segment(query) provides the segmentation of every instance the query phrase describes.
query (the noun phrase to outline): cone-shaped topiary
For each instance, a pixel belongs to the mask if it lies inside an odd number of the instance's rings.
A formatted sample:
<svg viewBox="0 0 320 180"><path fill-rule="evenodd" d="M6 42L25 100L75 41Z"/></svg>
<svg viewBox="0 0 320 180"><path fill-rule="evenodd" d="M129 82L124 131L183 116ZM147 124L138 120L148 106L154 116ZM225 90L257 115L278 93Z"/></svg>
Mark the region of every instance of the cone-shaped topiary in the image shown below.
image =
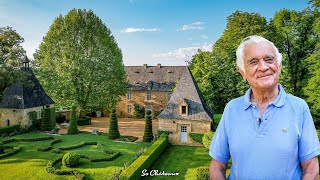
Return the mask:
<svg viewBox="0 0 320 180"><path fill-rule="evenodd" d="M73 105L72 109L71 114L69 125L69 126L67 134L73 135L71 134L77 134L79 133L77 125L77 120L76 115L75 108Z"/></svg>
<svg viewBox="0 0 320 180"><path fill-rule="evenodd" d="M116 139L120 137L120 134L118 129L118 125L117 116L115 108L111 111L110 116L109 131L108 138L111 139Z"/></svg>
<svg viewBox="0 0 320 180"><path fill-rule="evenodd" d="M52 128L50 118L51 120L51 110L49 108L45 108L44 110L43 108L43 116L41 122L41 127L40 127L42 131L50 131Z"/></svg>
<svg viewBox="0 0 320 180"><path fill-rule="evenodd" d="M2 143L0 143L0 154L3 154L4 152L4 144Z"/></svg>
<svg viewBox="0 0 320 180"><path fill-rule="evenodd" d="M62 163L64 166L71 167L76 167L80 162L80 157L79 155L72 152L64 154L62 161Z"/></svg>
<svg viewBox="0 0 320 180"><path fill-rule="evenodd" d="M149 110L147 110L146 115L145 129L143 138L143 142L151 142L153 139L152 124L152 120L151 111Z"/></svg>

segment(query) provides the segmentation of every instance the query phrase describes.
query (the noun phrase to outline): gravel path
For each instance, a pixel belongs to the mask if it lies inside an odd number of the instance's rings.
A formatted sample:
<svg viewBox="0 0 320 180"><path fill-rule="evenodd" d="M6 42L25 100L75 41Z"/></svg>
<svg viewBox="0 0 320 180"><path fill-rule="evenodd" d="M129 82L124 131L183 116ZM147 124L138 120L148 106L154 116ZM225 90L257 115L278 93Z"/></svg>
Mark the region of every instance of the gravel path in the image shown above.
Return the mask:
<svg viewBox="0 0 320 180"><path fill-rule="evenodd" d="M118 118L118 122L119 130L121 135L134 136L140 138L138 139L142 139L144 133L145 123L145 119L125 118ZM109 128L109 117L101 117L99 118L92 118L91 123L90 125L82 126L78 126L78 130L92 132L93 129L97 129L100 132L108 132ZM153 130L154 135L157 131L158 127L158 120L156 119L152 120ZM60 128L59 133L62 134L66 134L67 132L67 128Z"/></svg>

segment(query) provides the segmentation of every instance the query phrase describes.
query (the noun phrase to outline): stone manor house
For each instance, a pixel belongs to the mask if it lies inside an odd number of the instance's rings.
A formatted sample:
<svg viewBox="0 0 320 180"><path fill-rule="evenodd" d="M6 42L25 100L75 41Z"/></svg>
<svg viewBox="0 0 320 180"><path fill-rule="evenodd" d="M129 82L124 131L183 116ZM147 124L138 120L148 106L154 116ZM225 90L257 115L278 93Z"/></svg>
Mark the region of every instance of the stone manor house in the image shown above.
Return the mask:
<svg viewBox="0 0 320 180"><path fill-rule="evenodd" d="M159 120L159 130L172 132L170 133L169 138L170 143L175 144L181 144L198 145L188 135L188 133L198 133L203 134L211 130L213 123L213 114L211 109L207 105L188 67L184 66L161 66L161 64L157 64L157 66L149 66L145 64L142 66L126 66L127 79L129 83L128 91L127 95L120 98L117 107L117 114L121 117L134 117L133 114L135 104L142 106L147 110L151 110L154 118L157 117Z"/></svg>

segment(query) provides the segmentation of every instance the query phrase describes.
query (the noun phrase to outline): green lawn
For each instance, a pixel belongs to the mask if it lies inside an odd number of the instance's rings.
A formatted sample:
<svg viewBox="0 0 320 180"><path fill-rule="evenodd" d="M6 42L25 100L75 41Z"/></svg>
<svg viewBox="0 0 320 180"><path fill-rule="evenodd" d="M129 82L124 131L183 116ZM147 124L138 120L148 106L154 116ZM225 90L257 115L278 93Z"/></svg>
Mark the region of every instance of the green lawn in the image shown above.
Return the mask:
<svg viewBox="0 0 320 180"><path fill-rule="evenodd" d="M196 169L199 167L209 167L211 160L211 158L208 153L208 149L204 147L181 146L169 146L162 154L149 170L156 170L168 172L180 172L179 176L156 176L150 177L149 175L146 179L196 179Z"/></svg>
<svg viewBox="0 0 320 180"><path fill-rule="evenodd" d="M13 142L5 145L22 146L22 150L17 154L0 160L0 173L1 171L0 179L43 179L75 179L74 175L65 175L61 176L50 174L46 172L46 166L48 162L62 156L64 154L56 154L51 151L43 152L37 151L37 148L48 146L51 141L47 140L48 141L28 142ZM96 162L90 162L85 159L81 159L80 165L76 169L85 174L86 179L105 179L112 176L114 172L115 172L123 167L124 163L128 162L139 149L149 147L151 143L138 143L138 144L114 142L110 141L107 137L102 135L98 136L89 134L82 133L77 135L71 135L53 136L56 138L60 138L62 142L53 145L54 149L64 146L68 146L80 143L84 141L94 141L102 143L106 149L118 152L121 152L122 155L112 161ZM90 146L85 146L78 149L62 151L65 152L76 152L85 155L99 157L103 157L104 155L103 151L98 150L96 145L88 145ZM28 133L15 136L13 138L25 138L44 137L48 135L40 133ZM0 141L4 140L2 137Z"/></svg>

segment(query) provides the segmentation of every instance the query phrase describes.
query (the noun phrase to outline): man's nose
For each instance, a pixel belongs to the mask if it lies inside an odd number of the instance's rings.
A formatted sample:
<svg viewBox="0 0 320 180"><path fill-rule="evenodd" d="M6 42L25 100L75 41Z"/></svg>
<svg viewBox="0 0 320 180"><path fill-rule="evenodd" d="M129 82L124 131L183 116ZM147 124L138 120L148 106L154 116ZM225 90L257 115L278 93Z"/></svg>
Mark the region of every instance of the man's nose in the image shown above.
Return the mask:
<svg viewBox="0 0 320 180"><path fill-rule="evenodd" d="M260 59L258 65L258 69L262 71L265 71L269 69L269 67L267 63L262 59Z"/></svg>

